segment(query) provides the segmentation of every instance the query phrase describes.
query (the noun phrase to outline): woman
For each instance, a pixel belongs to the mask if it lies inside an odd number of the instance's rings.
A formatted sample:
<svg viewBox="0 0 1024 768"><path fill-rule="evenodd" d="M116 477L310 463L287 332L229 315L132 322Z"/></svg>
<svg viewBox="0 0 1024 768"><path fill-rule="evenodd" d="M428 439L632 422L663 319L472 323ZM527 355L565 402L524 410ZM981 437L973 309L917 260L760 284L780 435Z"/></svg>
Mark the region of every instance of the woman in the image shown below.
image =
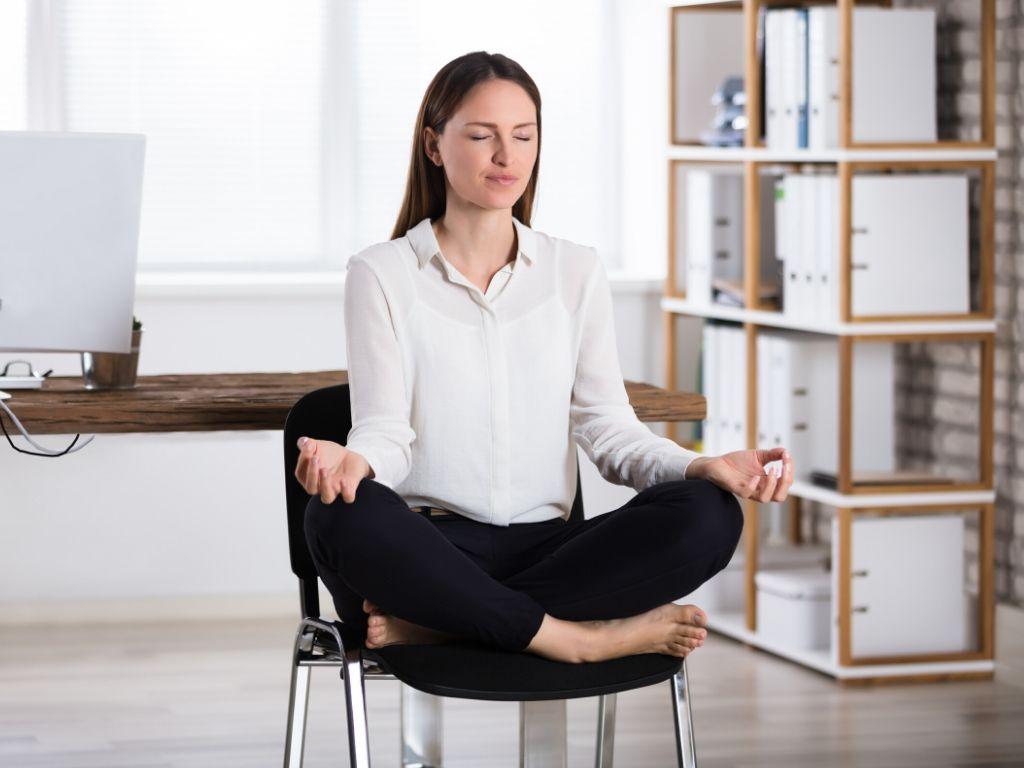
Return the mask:
<svg viewBox="0 0 1024 768"><path fill-rule="evenodd" d="M529 228L539 166L542 103L534 82L517 63L501 55L475 52L453 60L430 83L418 114L405 198L391 240L371 246L350 259L346 281L345 320L353 424L345 445L302 437L296 477L312 496L306 512L306 535L315 563L343 621L364 628L367 647L471 638L494 647L575 663L650 652L684 656L704 642L706 615L696 606L675 603L728 564L742 535L743 515L736 497L782 501L793 478L792 460L783 448L701 456L655 434L639 421L627 399L617 355L609 286L596 250ZM567 522L576 488L576 444L580 445L606 479L639 491L624 507L583 521Z"/></svg>

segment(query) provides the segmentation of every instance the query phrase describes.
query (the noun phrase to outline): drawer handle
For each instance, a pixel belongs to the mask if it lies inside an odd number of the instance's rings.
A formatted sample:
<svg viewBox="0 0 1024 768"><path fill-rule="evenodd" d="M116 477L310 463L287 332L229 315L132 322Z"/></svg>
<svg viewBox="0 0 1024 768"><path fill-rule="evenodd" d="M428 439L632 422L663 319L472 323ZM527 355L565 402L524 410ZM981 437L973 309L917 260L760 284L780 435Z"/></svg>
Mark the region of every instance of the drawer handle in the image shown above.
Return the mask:
<svg viewBox="0 0 1024 768"><path fill-rule="evenodd" d="M868 574L868 570L864 569L865 570L856 570L851 572L851 577L866 577Z"/></svg>
<svg viewBox="0 0 1024 768"><path fill-rule="evenodd" d="M868 606L856 606L851 608L851 612L856 613L864 613L868 612Z"/></svg>

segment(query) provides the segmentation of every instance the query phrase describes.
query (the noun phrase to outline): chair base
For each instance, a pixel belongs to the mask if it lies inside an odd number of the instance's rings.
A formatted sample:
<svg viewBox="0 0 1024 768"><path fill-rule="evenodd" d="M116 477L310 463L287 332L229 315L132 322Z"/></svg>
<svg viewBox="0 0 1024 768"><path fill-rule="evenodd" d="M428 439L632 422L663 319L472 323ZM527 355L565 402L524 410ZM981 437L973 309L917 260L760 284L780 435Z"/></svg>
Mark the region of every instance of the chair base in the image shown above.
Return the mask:
<svg viewBox="0 0 1024 768"><path fill-rule="evenodd" d="M369 736L366 710L365 679L400 679L401 714L400 743L403 768L443 768L443 696L452 695L463 698L473 698L465 688L455 688L453 694L422 690L420 681L413 685L389 669L389 659L377 649L346 647L336 624L314 619L302 619L296 636L292 673L284 762L285 768L301 768L302 763L311 666L339 666L346 693L346 716L349 733L350 765L354 768L370 768ZM564 768L567 764L566 698L557 698L550 693L540 698L522 698L523 691L488 690L480 699L511 700L515 694L520 702L519 768ZM692 704L684 659L668 680L671 688L678 768L697 768L692 716ZM585 693L577 688L571 697L598 696L597 737L595 747L595 768L613 768L616 691ZM646 685L665 679L664 670L659 670L657 678ZM621 690L639 687L634 677L632 685ZM388 646L400 652L402 646Z"/></svg>

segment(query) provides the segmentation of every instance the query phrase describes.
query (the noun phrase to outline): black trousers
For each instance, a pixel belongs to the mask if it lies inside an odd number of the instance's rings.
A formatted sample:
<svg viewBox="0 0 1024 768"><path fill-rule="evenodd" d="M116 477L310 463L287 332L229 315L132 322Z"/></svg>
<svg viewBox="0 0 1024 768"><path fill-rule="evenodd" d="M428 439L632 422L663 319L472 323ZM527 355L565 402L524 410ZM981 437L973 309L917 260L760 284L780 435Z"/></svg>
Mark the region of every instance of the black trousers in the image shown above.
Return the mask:
<svg viewBox="0 0 1024 768"><path fill-rule="evenodd" d="M365 643L368 616L361 607L365 597L388 613L426 627L478 640L488 646L511 651L525 650L538 631L545 613L569 621L628 617L686 596L728 564L744 529L742 508L735 495L706 480L673 480L647 488L616 510L577 522L561 520L496 526L456 515L429 517L410 508L397 491L364 477L351 504L339 497L328 506L313 494L306 509L304 533L319 574L332 595L338 615L347 624L358 627Z"/></svg>

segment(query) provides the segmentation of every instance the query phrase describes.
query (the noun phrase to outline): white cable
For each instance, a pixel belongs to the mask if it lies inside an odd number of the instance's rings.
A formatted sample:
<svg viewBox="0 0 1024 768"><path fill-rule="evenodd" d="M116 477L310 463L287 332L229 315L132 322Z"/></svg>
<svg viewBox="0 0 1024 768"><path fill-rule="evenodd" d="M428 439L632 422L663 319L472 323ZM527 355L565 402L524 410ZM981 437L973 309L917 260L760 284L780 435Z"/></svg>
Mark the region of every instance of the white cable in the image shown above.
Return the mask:
<svg viewBox="0 0 1024 768"><path fill-rule="evenodd" d="M72 453L82 449L94 439L95 435L89 436L86 440L75 447L67 450L53 450L40 445L34 441L14 414L8 407L4 401L0 399L0 405L7 413L22 434L30 444L41 452L51 455L56 455L66 453Z"/></svg>

